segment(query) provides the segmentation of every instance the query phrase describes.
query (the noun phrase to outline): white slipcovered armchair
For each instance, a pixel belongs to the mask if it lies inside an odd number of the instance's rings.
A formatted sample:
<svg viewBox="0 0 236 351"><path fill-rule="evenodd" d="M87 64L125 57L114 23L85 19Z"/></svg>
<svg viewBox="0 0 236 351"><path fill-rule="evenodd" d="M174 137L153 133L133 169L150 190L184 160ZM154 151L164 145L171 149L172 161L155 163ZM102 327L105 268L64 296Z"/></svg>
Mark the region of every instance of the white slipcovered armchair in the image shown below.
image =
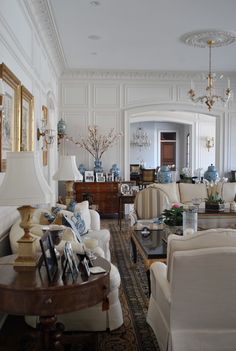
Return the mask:
<svg viewBox="0 0 236 351"><path fill-rule="evenodd" d="M171 234L168 239L167 264L159 262L153 263L150 270L151 284L151 293L147 316L147 321L155 333L161 351L234 351L236 347L236 306L235 302L236 288L235 272L236 268L236 230L224 229L212 229L184 237Z"/></svg>

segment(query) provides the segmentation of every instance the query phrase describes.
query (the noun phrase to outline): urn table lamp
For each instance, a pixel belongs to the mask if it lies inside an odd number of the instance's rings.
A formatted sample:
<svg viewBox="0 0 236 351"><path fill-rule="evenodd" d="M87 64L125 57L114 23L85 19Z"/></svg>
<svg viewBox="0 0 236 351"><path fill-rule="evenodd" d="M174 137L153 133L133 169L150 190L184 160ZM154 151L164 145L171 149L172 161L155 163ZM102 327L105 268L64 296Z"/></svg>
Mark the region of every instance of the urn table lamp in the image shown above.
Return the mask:
<svg viewBox="0 0 236 351"><path fill-rule="evenodd" d="M18 242L19 245L18 256L15 261L14 266L33 267L37 266L38 258L35 251L35 240L30 233L30 229L33 225L32 220L35 209L32 205L36 205L50 203L52 200L52 192L44 177L38 158L38 154L31 152L7 152L7 166L5 175L1 186L0 187L0 206L21 206L16 209L20 212L21 220L20 227L24 230L24 234Z"/></svg>

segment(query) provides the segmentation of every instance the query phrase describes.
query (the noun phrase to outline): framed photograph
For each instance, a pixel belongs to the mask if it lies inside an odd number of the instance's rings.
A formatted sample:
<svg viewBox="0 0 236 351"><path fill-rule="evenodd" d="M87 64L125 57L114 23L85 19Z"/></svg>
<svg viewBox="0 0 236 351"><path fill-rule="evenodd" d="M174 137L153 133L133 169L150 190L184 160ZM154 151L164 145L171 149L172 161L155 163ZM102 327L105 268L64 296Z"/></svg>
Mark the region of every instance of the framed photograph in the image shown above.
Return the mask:
<svg viewBox="0 0 236 351"><path fill-rule="evenodd" d="M34 135L33 136L34 126L34 99L31 93L23 86L21 86L21 129L20 150L23 151L33 151Z"/></svg>
<svg viewBox="0 0 236 351"><path fill-rule="evenodd" d="M3 81L4 90L5 94L3 98L3 109L0 113L0 172L5 172L6 168L6 155L8 151L20 151L21 131L20 133L21 123L21 82L10 70L3 62L0 66L0 77Z"/></svg>
<svg viewBox="0 0 236 351"><path fill-rule="evenodd" d="M58 263L55 252L50 233L50 231L46 231L43 235L40 240L40 244L42 252L43 261L44 261L49 281L52 282L56 273L58 269Z"/></svg>
<svg viewBox="0 0 236 351"><path fill-rule="evenodd" d="M105 177L103 173L101 173L97 172L96 175L96 181L99 182L105 182Z"/></svg>
<svg viewBox="0 0 236 351"><path fill-rule="evenodd" d="M71 273L73 280L75 280L79 271L78 267L79 263L77 257L75 257L70 241L65 243L64 252L65 259L64 263L63 276L64 277L66 273Z"/></svg>
<svg viewBox="0 0 236 351"><path fill-rule="evenodd" d="M107 173L106 180L109 182L113 182L114 180L114 173Z"/></svg>
<svg viewBox="0 0 236 351"><path fill-rule="evenodd" d="M92 171L85 171L85 176L84 174L85 180L85 182L94 182L94 172Z"/></svg>
<svg viewBox="0 0 236 351"><path fill-rule="evenodd" d="M85 274L88 278L90 275L90 270L89 266L88 261L85 257L82 262L84 268Z"/></svg>

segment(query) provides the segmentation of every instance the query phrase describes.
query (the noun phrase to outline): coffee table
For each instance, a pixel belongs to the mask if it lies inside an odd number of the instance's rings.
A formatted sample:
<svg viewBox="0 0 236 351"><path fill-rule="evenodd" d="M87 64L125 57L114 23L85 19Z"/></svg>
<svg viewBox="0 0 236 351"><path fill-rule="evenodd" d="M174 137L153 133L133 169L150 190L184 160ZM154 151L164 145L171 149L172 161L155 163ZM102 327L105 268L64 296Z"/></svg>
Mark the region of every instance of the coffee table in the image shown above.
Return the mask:
<svg viewBox="0 0 236 351"><path fill-rule="evenodd" d="M229 211L231 210L229 209L225 209L224 211L212 212L207 212L203 209L200 208L198 212L198 229L201 230L215 228L224 228L231 227L236 229L236 212Z"/></svg>
<svg viewBox="0 0 236 351"><path fill-rule="evenodd" d="M131 237L130 235L131 245L131 251L133 262L136 263L137 261L137 251L143 259L144 263L144 267L148 278L148 283L149 293L151 292L150 285L150 267L153 262L159 261L166 262L167 252L167 243L163 240L164 236L164 232L161 226L157 226L156 229L149 229L149 234L142 234L140 227L134 226L131 231Z"/></svg>

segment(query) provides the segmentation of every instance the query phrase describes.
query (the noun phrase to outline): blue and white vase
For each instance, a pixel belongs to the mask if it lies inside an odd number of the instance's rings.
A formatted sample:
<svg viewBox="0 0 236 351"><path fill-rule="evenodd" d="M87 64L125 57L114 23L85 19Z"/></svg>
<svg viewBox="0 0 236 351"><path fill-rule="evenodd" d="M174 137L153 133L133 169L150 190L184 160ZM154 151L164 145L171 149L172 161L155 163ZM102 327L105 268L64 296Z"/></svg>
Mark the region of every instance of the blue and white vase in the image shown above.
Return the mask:
<svg viewBox="0 0 236 351"><path fill-rule="evenodd" d="M170 170L168 166L161 166L157 174L157 179L159 183L171 183L172 181L172 175Z"/></svg>
<svg viewBox="0 0 236 351"><path fill-rule="evenodd" d="M211 164L208 168L206 172L204 174L204 178L209 181L211 182L212 181L216 181L219 177L218 171L217 171L216 167Z"/></svg>
<svg viewBox="0 0 236 351"><path fill-rule="evenodd" d="M94 164L94 171L95 173L99 173L103 172L102 163L103 162L99 159L95 159Z"/></svg>
<svg viewBox="0 0 236 351"><path fill-rule="evenodd" d="M87 170L85 166L83 165L85 164L80 164L78 168L80 173L84 176L85 171Z"/></svg>
<svg viewBox="0 0 236 351"><path fill-rule="evenodd" d="M117 180L119 178L120 174L120 170L118 166L116 165L118 164L113 164L111 170L110 168L110 172L114 174L114 180Z"/></svg>

